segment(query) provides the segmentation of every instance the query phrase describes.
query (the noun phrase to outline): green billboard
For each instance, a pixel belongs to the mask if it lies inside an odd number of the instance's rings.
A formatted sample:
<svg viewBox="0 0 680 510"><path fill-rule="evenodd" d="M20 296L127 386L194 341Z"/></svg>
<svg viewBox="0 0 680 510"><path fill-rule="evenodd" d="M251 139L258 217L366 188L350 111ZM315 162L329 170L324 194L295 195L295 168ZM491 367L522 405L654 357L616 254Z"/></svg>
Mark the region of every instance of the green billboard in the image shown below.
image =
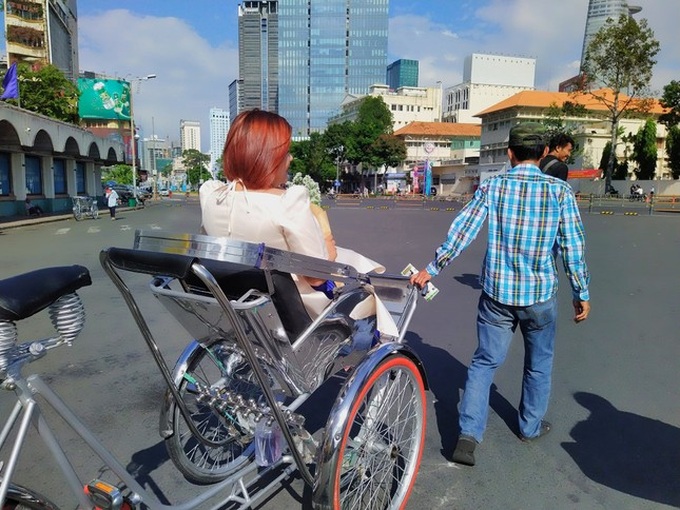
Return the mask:
<svg viewBox="0 0 680 510"><path fill-rule="evenodd" d="M78 78L78 87L81 94L79 100L79 114L81 119L117 119L130 120L130 86L129 82L122 80L87 78Z"/></svg>

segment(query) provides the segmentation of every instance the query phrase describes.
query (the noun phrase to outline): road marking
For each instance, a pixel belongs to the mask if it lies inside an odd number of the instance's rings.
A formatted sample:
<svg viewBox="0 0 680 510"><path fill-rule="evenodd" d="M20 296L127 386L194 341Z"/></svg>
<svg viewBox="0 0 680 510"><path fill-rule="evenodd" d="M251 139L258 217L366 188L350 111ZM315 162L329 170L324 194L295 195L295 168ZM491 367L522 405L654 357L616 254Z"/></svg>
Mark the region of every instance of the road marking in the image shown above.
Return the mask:
<svg viewBox="0 0 680 510"><path fill-rule="evenodd" d="M88 234L92 233L96 233L100 232L101 229L99 227L93 226L94 227L89 227L87 232Z"/></svg>
<svg viewBox="0 0 680 510"><path fill-rule="evenodd" d="M69 232L70 230L70 228L62 228L56 230L55 235L63 235Z"/></svg>
<svg viewBox="0 0 680 510"><path fill-rule="evenodd" d="M131 230L131 227L128 225L122 225L121 228L122 231L126 231Z"/></svg>
<svg viewBox="0 0 680 510"><path fill-rule="evenodd" d="M150 224L150 228L153 230L162 230L162 227L161 227L156 224Z"/></svg>

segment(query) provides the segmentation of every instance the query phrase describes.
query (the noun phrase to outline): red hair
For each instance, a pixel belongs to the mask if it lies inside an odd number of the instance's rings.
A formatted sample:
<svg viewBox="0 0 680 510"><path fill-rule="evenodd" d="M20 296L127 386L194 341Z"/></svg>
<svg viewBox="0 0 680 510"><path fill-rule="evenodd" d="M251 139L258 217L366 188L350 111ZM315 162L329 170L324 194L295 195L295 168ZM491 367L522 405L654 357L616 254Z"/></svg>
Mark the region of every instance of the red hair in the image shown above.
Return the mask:
<svg viewBox="0 0 680 510"><path fill-rule="evenodd" d="M275 182L277 176L289 163L288 156L290 145L292 129L289 123L282 117L277 114L255 109L240 113L234 120L231 125L222 154L224 175L230 180L240 179L248 189L267 189L279 184Z"/></svg>

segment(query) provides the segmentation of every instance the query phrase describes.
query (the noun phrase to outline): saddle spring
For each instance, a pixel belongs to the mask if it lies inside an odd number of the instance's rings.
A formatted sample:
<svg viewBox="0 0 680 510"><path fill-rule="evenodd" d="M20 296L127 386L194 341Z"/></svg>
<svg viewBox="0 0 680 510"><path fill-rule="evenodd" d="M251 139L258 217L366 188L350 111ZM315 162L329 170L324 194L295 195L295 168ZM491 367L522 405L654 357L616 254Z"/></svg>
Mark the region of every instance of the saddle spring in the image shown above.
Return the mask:
<svg viewBox="0 0 680 510"><path fill-rule="evenodd" d="M9 354L16 344L18 336L17 328L15 323L11 321L0 321L0 372L4 372L9 363Z"/></svg>
<svg viewBox="0 0 680 510"><path fill-rule="evenodd" d="M85 323L85 310L81 299L76 292L63 296L49 306L49 315L54 327L59 334L63 342L71 345L73 341L79 334L83 328Z"/></svg>

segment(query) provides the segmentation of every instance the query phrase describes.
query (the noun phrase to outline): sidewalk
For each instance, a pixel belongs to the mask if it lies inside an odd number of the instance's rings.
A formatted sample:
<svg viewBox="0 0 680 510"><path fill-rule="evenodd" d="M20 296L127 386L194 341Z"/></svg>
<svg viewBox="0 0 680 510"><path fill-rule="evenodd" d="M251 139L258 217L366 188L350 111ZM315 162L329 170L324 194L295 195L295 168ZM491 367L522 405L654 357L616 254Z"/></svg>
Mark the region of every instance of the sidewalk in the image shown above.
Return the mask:
<svg viewBox="0 0 680 510"><path fill-rule="evenodd" d="M48 223L67 220L75 220L73 213L60 211L56 213L46 213L39 216L8 216L0 217L0 231L15 228L38 224ZM144 207L135 208L134 207L118 207L117 212L140 210ZM109 215L108 209L99 209L99 218L108 217ZM84 219L92 219L88 217Z"/></svg>

